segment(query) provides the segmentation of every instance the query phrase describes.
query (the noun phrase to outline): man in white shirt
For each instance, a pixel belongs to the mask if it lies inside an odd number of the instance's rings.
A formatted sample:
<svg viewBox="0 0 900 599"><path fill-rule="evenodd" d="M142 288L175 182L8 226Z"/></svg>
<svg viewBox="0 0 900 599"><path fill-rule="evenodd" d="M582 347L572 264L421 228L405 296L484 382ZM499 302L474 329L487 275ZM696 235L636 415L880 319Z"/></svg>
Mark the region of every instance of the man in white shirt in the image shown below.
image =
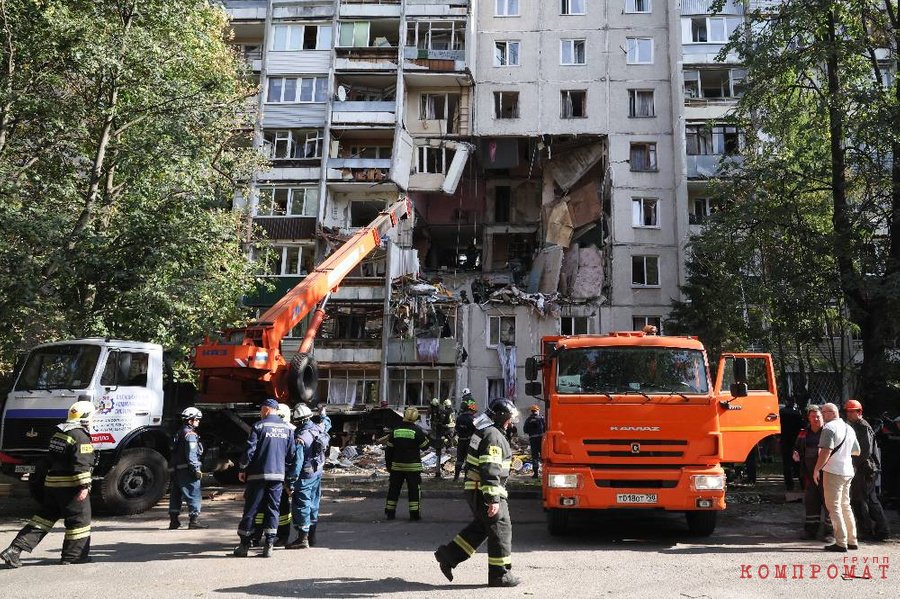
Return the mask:
<svg viewBox="0 0 900 599"><path fill-rule="evenodd" d="M825 547L825 551L842 552L858 549L856 525L850 503L850 491L854 473L852 457L860 454L860 448L854 429L840 419L837 406L832 403L827 403L822 406L821 412L826 423L820 435L818 459L813 474L814 481L818 484L820 477L823 481L824 495L834 530L835 543Z"/></svg>

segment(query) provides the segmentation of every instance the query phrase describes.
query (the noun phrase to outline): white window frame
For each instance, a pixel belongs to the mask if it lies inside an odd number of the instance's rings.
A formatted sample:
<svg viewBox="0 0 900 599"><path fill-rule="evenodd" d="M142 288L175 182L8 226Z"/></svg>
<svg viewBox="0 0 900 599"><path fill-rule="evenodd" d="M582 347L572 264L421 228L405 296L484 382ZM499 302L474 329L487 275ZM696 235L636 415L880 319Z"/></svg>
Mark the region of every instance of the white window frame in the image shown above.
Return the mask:
<svg viewBox="0 0 900 599"><path fill-rule="evenodd" d="M560 316L560 326L559 330L561 335L567 335L563 331L563 321L570 321L569 329L573 331L583 328L585 332L573 332L572 335L585 334L592 334L593 330L593 323L594 319L590 316L569 315L571 316ZM576 327L576 323L578 323L581 322L585 325L582 327Z"/></svg>
<svg viewBox="0 0 900 599"><path fill-rule="evenodd" d="M630 170L633 172L658 172L658 147L656 142L632 142L629 147L629 158ZM648 168L636 168L632 159L635 146L646 146Z"/></svg>
<svg viewBox="0 0 900 599"><path fill-rule="evenodd" d="M417 155L416 172L423 174L440 174L445 175L453 156L454 152L448 152L446 147L442 146L437 147L431 146L418 146L417 151ZM436 172L426 170L429 162L429 154L436 154L443 170Z"/></svg>
<svg viewBox="0 0 900 599"><path fill-rule="evenodd" d="M650 37L626 37L626 64L633 65L649 65L654 63L654 40ZM644 42L649 43L649 60L640 60L641 50L641 44Z"/></svg>
<svg viewBox="0 0 900 599"><path fill-rule="evenodd" d="M587 90L581 89L579 90L561 90L560 95L561 108L560 117L565 120L574 119L587 118ZM575 115L575 104L572 100L572 93L578 93L583 94L584 97L581 115ZM571 112L567 115L567 108L571 108Z"/></svg>
<svg viewBox="0 0 900 599"><path fill-rule="evenodd" d="M360 48L371 47L372 42L371 33L371 21L363 20L348 20L339 22L337 33L337 39L335 43L335 47L346 48L351 48L356 47ZM341 40L343 36L342 31L346 26L352 26L351 43L347 45L342 44ZM356 28L364 28L366 45L358 45L355 43L357 39L357 35Z"/></svg>
<svg viewBox="0 0 900 599"><path fill-rule="evenodd" d="M516 17L520 16L520 0L495 0L495 8L494 17Z"/></svg>
<svg viewBox="0 0 900 599"><path fill-rule="evenodd" d="M656 118L655 107L655 89L629 89L629 118ZM650 107L650 114L638 114L638 109L639 105L638 98L638 94L650 94L651 98Z"/></svg>
<svg viewBox="0 0 900 599"><path fill-rule="evenodd" d="M307 24L279 23L273 25L272 32L272 41L270 50L274 52L293 51L330 50L333 38L333 32L332 25L328 24ZM307 27L317 27L315 48L303 48L303 42ZM284 31L284 47L279 47L280 31ZM295 44L290 43L295 39L299 42ZM323 30L327 30L328 34L323 34Z"/></svg>
<svg viewBox="0 0 900 599"><path fill-rule="evenodd" d="M263 131L265 153L268 159L272 161L307 160L313 160L322 158L324 135L323 130L281 129L269 129ZM287 157L276 156L279 141L286 141L288 148ZM315 155L306 156L306 148L312 143L315 149ZM269 135L274 135L274 143L270 143L264 138ZM298 150L302 151L300 155L295 155Z"/></svg>
<svg viewBox="0 0 900 599"><path fill-rule="evenodd" d="M571 39L560 39L560 66L582 66L586 65L586 40L582 38L575 38ZM582 62L577 62L576 46L581 46L581 54ZM570 62L566 62L566 53L569 53Z"/></svg>
<svg viewBox="0 0 900 599"><path fill-rule="evenodd" d="M520 66L520 57L521 45L519 40L495 40L494 45L493 67L503 67ZM510 50L514 45L515 51L514 55L515 63L510 60L513 55Z"/></svg>
<svg viewBox="0 0 900 599"><path fill-rule="evenodd" d="M458 112L461 99L460 94L454 93L440 93L424 92L420 94L419 115L419 120L448 120L450 117L450 98L455 96L457 110ZM443 97L444 105L444 114L439 117L435 111L434 98Z"/></svg>
<svg viewBox="0 0 900 599"><path fill-rule="evenodd" d="M660 225L659 211L660 203L658 198L648 197L632 197L632 225L634 228L659 229ZM645 223L648 219L648 215L652 216L650 224Z"/></svg>
<svg viewBox="0 0 900 599"><path fill-rule="evenodd" d="M519 100L519 91L494 91L494 118L503 120L516 119L520 117L521 111ZM503 116L501 108L503 104L502 99L504 94L515 94L516 100L514 115L510 116Z"/></svg>
<svg viewBox="0 0 900 599"><path fill-rule="evenodd" d="M305 274L309 274L314 267L315 249L315 244L291 244L273 243L262 249L263 256L268 257L269 252L280 251L281 255L279 273L275 274L267 272L262 276L271 277L290 277L305 276L302 267L305 255L312 254L311 268ZM297 251L297 257L292 269L288 267L288 261L289 253L296 248Z"/></svg>
<svg viewBox="0 0 900 599"><path fill-rule="evenodd" d="M663 335L662 324L662 316L648 315L632 315L632 324L634 331L642 331L645 326L649 325L656 326L658 335Z"/></svg>
<svg viewBox="0 0 900 599"><path fill-rule="evenodd" d="M377 160L390 159L392 154L392 146L388 145L367 145L363 146L349 146L349 157L353 159L361 158L364 159L373 159ZM363 157L362 154L367 151L371 153L374 149L375 157L367 156Z"/></svg>
<svg viewBox="0 0 900 599"><path fill-rule="evenodd" d="M632 255L632 287L637 288L656 288L660 287L660 280L659 259L659 255ZM644 282L636 281L635 260L640 260L642 266L640 275ZM655 263L656 282L650 282L650 275L653 271L647 266L654 261Z"/></svg>
<svg viewBox="0 0 900 599"><path fill-rule="evenodd" d="M625 0L625 7L624 12L631 14L646 14L652 12L652 0ZM640 1L644 6L644 10L639 10L638 4Z"/></svg>
<svg viewBox="0 0 900 599"><path fill-rule="evenodd" d="M295 76L270 76L267 81L266 92L266 103L271 104L293 104L316 103L323 103L327 102L328 77L324 76L301 77ZM289 80L294 80L294 100L285 100L285 82ZM271 99L272 83L274 80L281 80L280 95L278 99ZM311 99L302 99L302 94L306 81L312 81L312 94Z"/></svg>
<svg viewBox="0 0 900 599"><path fill-rule="evenodd" d="M516 316L506 316L498 315L496 316L488 316L488 333L486 338L487 348L496 348L501 341L501 327L505 324L509 325L509 321L512 321L513 329L513 339L511 343L503 343L508 346L515 345L516 331Z"/></svg>
<svg viewBox="0 0 900 599"><path fill-rule="evenodd" d="M306 185L308 186L261 186L257 188L257 200L256 217L274 217L278 218L289 217L293 218L300 217L316 217L318 213L319 187ZM284 214L276 213L274 195L276 190L287 190L288 195ZM299 211L294 211L294 206L297 201L303 202L303 208ZM264 196L270 196L270 204L267 208L263 205ZM265 211L260 210L265 207Z"/></svg>
<svg viewBox="0 0 900 599"><path fill-rule="evenodd" d="M586 15L586 4L587 0L560 0L560 15L567 16L582 15ZM572 7L576 2L580 3L580 12L576 7Z"/></svg>
<svg viewBox="0 0 900 599"><path fill-rule="evenodd" d="M442 48L438 50L465 50L466 22L461 20L441 20L437 21L423 20L416 20L407 22L407 30L406 47L413 47L422 50L435 50L432 37L435 24L445 28L448 23L451 36L449 48Z"/></svg>

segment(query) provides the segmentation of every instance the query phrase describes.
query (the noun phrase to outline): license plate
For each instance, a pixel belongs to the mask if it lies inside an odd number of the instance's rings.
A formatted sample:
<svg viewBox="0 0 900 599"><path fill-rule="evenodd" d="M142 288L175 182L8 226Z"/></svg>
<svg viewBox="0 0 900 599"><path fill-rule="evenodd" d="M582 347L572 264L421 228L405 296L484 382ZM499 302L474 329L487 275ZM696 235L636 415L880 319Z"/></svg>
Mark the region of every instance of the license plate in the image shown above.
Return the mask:
<svg viewBox="0 0 900 599"><path fill-rule="evenodd" d="M33 465L15 465L15 473L34 473L37 467Z"/></svg>
<svg viewBox="0 0 900 599"><path fill-rule="evenodd" d="M655 504L658 500L657 494L616 494L616 502L619 504Z"/></svg>

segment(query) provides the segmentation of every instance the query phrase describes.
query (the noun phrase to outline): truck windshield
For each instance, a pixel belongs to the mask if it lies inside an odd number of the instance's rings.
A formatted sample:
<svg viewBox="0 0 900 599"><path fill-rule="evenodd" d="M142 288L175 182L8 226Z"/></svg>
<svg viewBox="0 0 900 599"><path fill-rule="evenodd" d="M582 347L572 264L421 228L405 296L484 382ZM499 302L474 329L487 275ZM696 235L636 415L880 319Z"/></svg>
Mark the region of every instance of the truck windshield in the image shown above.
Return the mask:
<svg viewBox="0 0 900 599"><path fill-rule="evenodd" d="M652 347L594 347L565 349L558 355L557 393L565 395L584 394L694 394L704 394L708 392L708 381L703 352L678 348Z"/></svg>
<svg viewBox="0 0 900 599"><path fill-rule="evenodd" d="M83 389L89 385L96 369L101 347L94 345L82 345L72 344L45 347L34 350L30 353L15 387L17 391L47 390L54 389Z"/></svg>

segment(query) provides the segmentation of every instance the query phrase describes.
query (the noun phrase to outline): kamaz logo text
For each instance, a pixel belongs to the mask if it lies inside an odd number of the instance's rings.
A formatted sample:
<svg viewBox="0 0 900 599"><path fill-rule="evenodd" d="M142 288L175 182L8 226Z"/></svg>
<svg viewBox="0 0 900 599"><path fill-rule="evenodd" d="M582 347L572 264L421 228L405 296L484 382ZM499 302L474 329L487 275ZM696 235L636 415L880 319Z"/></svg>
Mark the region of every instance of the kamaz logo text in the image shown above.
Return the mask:
<svg viewBox="0 0 900 599"><path fill-rule="evenodd" d="M656 426L611 426L609 431L632 432L660 432L660 427Z"/></svg>

